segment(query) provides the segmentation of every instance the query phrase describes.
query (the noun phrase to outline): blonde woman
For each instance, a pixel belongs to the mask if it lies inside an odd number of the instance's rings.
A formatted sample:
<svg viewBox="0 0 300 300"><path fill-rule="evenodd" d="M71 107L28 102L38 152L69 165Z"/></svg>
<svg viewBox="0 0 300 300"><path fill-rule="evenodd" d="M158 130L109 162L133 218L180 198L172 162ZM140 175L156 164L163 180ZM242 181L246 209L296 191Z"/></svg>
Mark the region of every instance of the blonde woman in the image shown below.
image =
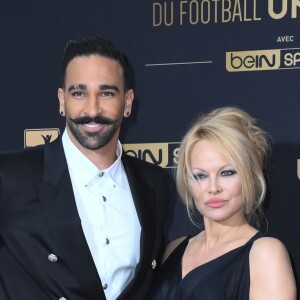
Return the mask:
<svg viewBox="0 0 300 300"><path fill-rule="evenodd" d="M200 117L189 130L182 141L177 172L177 185L179 193L186 204L188 214L192 219L195 209L203 216L204 230L193 236L183 237L171 242L165 251L164 262L157 273L149 299L153 300L192 299L215 300L219 299L284 300L296 300L296 292L295 281L288 253L284 245L277 239L266 236L258 230L262 213L261 209L266 190L266 185L263 173L269 148L268 135L256 125L256 120L243 110L233 107L223 107L215 110L206 115Z"/></svg>

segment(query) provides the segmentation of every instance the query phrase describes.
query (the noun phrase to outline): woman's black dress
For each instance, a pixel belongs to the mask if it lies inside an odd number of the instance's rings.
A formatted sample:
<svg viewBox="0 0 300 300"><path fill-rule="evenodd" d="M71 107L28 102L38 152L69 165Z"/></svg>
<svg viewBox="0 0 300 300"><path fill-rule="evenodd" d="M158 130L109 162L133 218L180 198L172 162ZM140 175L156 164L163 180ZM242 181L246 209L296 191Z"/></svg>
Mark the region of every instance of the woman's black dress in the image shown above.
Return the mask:
<svg viewBox="0 0 300 300"><path fill-rule="evenodd" d="M194 299L205 300L244 300L249 299L250 280L249 259L249 255L253 242L264 235L258 232L244 245L230 251L219 257L200 266L195 268L182 279L182 273L181 262L185 250L191 237L187 237L170 255L157 272L150 292L148 296L147 300L190 300Z"/></svg>

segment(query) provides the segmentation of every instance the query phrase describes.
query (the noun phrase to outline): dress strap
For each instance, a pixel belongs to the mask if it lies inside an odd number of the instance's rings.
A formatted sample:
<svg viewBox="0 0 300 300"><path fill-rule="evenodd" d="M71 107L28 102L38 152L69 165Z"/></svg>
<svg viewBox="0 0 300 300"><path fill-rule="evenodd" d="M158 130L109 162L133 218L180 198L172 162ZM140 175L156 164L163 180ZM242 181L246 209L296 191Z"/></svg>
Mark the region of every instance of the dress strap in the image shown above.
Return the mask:
<svg viewBox="0 0 300 300"><path fill-rule="evenodd" d="M262 237L265 237L265 235L258 231L257 233L252 236L246 244L251 243L252 243L256 240Z"/></svg>

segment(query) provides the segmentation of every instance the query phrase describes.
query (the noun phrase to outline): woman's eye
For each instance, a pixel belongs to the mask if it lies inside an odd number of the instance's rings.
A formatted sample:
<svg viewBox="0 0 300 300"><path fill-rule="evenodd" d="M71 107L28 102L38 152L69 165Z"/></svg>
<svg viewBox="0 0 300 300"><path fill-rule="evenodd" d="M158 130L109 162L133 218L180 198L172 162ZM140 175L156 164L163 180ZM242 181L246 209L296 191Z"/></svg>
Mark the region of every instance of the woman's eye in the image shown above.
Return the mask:
<svg viewBox="0 0 300 300"><path fill-rule="evenodd" d="M235 175L237 172L234 170L224 170L221 172L221 176L225 177Z"/></svg>
<svg viewBox="0 0 300 300"><path fill-rule="evenodd" d="M195 173L197 174L193 174L193 178L196 180L202 180L208 177L206 176L208 175L201 173Z"/></svg>

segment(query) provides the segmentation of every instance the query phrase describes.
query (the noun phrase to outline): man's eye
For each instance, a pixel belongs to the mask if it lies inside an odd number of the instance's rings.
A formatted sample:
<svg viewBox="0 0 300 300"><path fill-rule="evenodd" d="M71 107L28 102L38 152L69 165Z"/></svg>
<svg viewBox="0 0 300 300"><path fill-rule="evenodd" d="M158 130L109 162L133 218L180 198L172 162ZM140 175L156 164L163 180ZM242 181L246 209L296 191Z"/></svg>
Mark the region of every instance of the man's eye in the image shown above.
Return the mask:
<svg viewBox="0 0 300 300"><path fill-rule="evenodd" d="M102 91L101 96L107 97L110 97L114 95L112 92L103 92Z"/></svg>
<svg viewBox="0 0 300 300"><path fill-rule="evenodd" d="M221 176L225 177L235 175L237 172L234 170L225 170L221 172Z"/></svg>
<svg viewBox="0 0 300 300"><path fill-rule="evenodd" d="M83 93L78 91L75 92L74 93L73 91L72 96L76 97L80 97L83 96Z"/></svg>
<svg viewBox="0 0 300 300"><path fill-rule="evenodd" d="M208 177L206 176L208 175L201 173L195 173L194 175L193 173L193 178L196 180L202 180Z"/></svg>

